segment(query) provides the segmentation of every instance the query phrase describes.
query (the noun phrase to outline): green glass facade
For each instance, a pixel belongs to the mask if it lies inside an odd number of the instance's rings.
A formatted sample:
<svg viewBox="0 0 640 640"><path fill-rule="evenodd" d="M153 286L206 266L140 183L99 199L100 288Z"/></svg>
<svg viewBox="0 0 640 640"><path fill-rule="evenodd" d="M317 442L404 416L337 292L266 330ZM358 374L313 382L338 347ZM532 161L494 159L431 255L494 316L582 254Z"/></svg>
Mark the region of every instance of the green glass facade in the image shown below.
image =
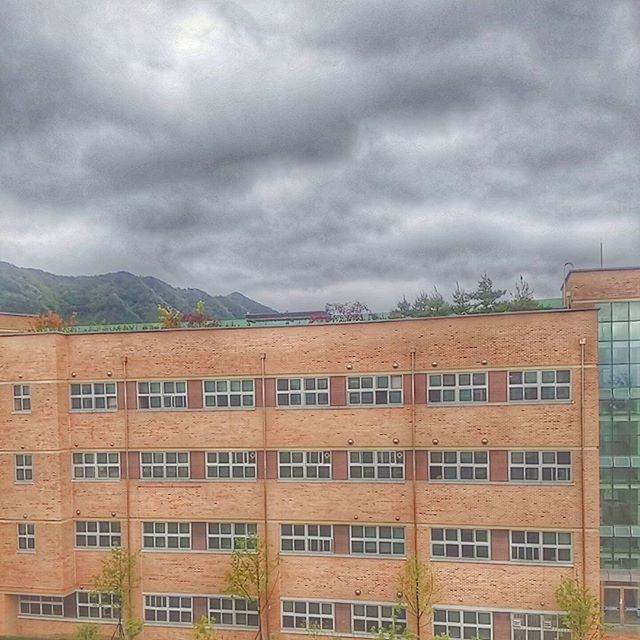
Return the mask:
<svg viewBox="0 0 640 640"><path fill-rule="evenodd" d="M601 561L604 569L640 569L640 301L599 303L599 332L601 496Z"/></svg>

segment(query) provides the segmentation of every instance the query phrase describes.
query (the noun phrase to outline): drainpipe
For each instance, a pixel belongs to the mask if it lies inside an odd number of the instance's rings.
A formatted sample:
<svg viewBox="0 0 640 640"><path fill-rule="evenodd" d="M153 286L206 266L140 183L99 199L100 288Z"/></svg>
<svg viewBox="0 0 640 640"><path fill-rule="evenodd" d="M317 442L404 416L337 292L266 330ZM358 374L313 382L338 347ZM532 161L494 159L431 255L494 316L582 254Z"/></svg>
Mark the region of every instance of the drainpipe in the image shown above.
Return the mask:
<svg viewBox="0 0 640 640"><path fill-rule="evenodd" d="M124 404L124 442L126 478L125 484L126 500L127 547L128 552L131 553L132 549L131 539L132 535L131 529L130 488L129 448L129 409L128 386L128 359L125 355L122 362L123 370ZM129 571L128 580L129 593L131 591L131 576Z"/></svg>
<svg viewBox="0 0 640 640"><path fill-rule="evenodd" d="M412 508L413 530L413 541L415 557L418 558L418 538L417 497L417 481L416 477L417 473L416 448L416 350L414 346L410 353L412 394L411 403L411 440L412 462ZM416 636L417 640L421 640L420 618L416 619ZM416 583L416 599L418 596L419 587Z"/></svg>
<svg viewBox="0 0 640 640"><path fill-rule="evenodd" d="M268 639L270 636L270 600L269 567L270 562L268 530L268 516L267 511L268 507L267 478L267 421L266 388L266 353L261 353L261 386L263 403L262 412L262 452L263 472L264 476L262 481L263 487L263 510L265 565L265 585L264 594L265 602L264 604L265 610L263 618L265 625L265 635L262 637Z"/></svg>
<svg viewBox="0 0 640 640"><path fill-rule="evenodd" d="M580 381L581 385L580 410L580 439L581 461L581 511L582 533L582 583L586 588L586 500L585 495L586 475L585 452L585 391L586 387L585 372L585 354L586 338L582 337L579 341L580 347Z"/></svg>

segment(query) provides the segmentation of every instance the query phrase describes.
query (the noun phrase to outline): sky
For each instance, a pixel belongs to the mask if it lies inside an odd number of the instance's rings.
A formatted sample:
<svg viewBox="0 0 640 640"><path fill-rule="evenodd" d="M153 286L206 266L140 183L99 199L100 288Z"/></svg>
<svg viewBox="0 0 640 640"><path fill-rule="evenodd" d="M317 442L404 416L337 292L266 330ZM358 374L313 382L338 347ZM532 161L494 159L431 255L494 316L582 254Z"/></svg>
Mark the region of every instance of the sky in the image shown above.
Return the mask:
<svg viewBox="0 0 640 640"><path fill-rule="evenodd" d="M94 274L124 270L221 295L236 290L280 310L323 308L325 303L359 299L373 310L389 310L399 298L437 287L446 294L457 282L470 289L483 271L509 290L521 273L540 297L557 296L567 261L577 268L599 267L602 241L605 267L640 265L640 3L636 0L206 0L108 0L1 0L0 5L0 260L66 275Z"/></svg>

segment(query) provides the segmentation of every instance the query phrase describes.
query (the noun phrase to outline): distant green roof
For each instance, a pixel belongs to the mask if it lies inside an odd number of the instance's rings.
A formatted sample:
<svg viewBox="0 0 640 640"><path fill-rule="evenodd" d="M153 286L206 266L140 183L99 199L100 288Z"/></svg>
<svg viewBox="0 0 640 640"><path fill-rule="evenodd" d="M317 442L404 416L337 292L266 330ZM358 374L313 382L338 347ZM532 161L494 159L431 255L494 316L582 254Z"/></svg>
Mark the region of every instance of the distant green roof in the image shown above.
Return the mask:
<svg viewBox="0 0 640 640"><path fill-rule="evenodd" d="M560 309L564 307L562 298L547 298L545 299L536 299L536 302L544 307L552 309Z"/></svg>

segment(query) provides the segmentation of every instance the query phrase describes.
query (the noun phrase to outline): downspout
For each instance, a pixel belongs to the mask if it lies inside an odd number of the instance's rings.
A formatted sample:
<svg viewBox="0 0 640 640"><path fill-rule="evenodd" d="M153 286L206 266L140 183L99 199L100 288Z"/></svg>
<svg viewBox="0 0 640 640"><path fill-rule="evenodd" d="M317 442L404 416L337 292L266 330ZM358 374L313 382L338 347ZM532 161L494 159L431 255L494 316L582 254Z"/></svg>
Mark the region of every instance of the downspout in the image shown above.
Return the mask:
<svg viewBox="0 0 640 640"><path fill-rule="evenodd" d="M130 554L132 549L131 543L132 533L130 507L130 480L129 457L129 409L128 386L128 359L126 355L123 359L123 376L124 398L124 442L126 479L125 483L126 501L127 544L127 549ZM131 576L129 571L128 580L129 593L131 591Z"/></svg>
<svg viewBox="0 0 640 640"><path fill-rule="evenodd" d="M263 405L262 410L262 447L263 477L262 481L263 487L263 514L265 562L265 587L264 591L265 603L265 614L263 618L265 625L265 635L267 640L270 636L270 600L269 569L270 561L268 531L268 522L267 507L268 503L267 482L267 410L266 387L266 353L261 353L261 385Z"/></svg>
<svg viewBox="0 0 640 640"><path fill-rule="evenodd" d="M580 439L581 461L581 496L582 548L582 582L584 587L586 587L586 501L585 493L586 479L585 446L585 391L586 387L585 372L585 352L586 338L582 337L579 341L580 347L580 376L581 380L580 415Z"/></svg>
<svg viewBox="0 0 640 640"><path fill-rule="evenodd" d="M411 404L411 440L412 462L412 505L413 527L413 541L415 558L418 558L417 501L417 481L416 477L417 473L416 448L416 381L415 377L416 371L416 350L414 346L410 352L411 378L412 391ZM421 640L420 618L417 614L416 627L416 634L417 640ZM419 587L416 583L416 602L418 602L419 591ZM416 614L421 613L416 610Z"/></svg>

